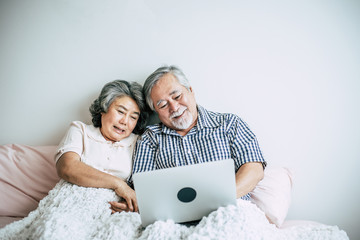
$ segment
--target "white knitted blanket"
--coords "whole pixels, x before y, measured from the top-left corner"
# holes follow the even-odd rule
[[[249,201],[238,200],[238,206],[222,207],[202,219],[198,225],[188,227],[184,225],[177,224],[170,220],[166,221],[158,221],[142,229],[139,213],[119,213],[111,214],[109,201],[119,200],[113,190],[80,187],[61,180],[39,204],[38,208],[30,213],[26,218],[8,225],[0,230],[0,239],[4,240],[9,239],[49,239],[53,240],[60,239],[69,239],[73,240],[82,239],[154,239],[158,240],[165,239],[240,239],[244,240],[261,239],[287,239],[332,239],[337,240],[348,239],[347,234],[336,226],[318,225],[303,225],[282,230],[269,223],[262,211]]]

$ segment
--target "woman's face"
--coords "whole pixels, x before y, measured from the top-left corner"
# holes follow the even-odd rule
[[[109,141],[116,142],[121,140],[127,137],[131,134],[135,127],[139,118],[140,114],[140,110],[136,102],[131,97],[125,96],[117,98],[113,101],[109,107],[108,112],[102,113],[101,120],[102,125],[100,130],[105,139]]]

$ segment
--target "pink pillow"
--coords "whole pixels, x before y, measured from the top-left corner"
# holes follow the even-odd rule
[[[251,193],[251,201],[259,207],[265,214],[270,222],[274,224],[278,227],[280,227],[284,221],[288,212],[290,206],[291,198],[291,194],[293,178],[292,174],[290,170],[286,168],[266,168],[264,172],[264,177],[262,181],[261,180]]]
[[[30,211],[36,209],[38,203],[56,184],[59,180],[55,169],[54,154],[57,146],[39,146],[33,147],[25,145],[11,144],[6,145],[0,145],[0,204],[0,216],[19,217],[26,217]]]

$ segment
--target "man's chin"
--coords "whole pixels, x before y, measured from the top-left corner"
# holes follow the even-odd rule
[[[175,129],[180,130],[184,130],[188,129],[191,125],[191,121],[186,121],[180,120],[178,121],[173,121],[172,124],[173,125]]]

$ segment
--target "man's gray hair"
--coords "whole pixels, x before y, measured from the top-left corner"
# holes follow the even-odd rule
[[[169,73],[173,75],[177,80],[180,84],[190,91],[190,84],[188,80],[182,71],[177,67],[173,65],[169,65],[171,66],[164,66],[159,68],[152,73],[146,80],[143,87],[144,93],[146,100],[147,103],[150,109],[154,111],[155,110],[153,102],[151,98],[151,91],[154,86],[162,76]]]
[[[127,96],[131,98],[135,101],[138,106],[140,110],[140,116],[138,120],[137,124],[133,132],[137,134],[141,134],[145,126],[148,115],[148,111],[145,102],[144,96],[142,90],[142,86],[135,82],[128,82],[124,80],[115,80],[104,85],[99,96],[92,104],[89,109],[92,116],[92,120],[94,127],[102,127],[101,118],[101,113],[107,113],[109,108],[113,101],[122,96]]]

